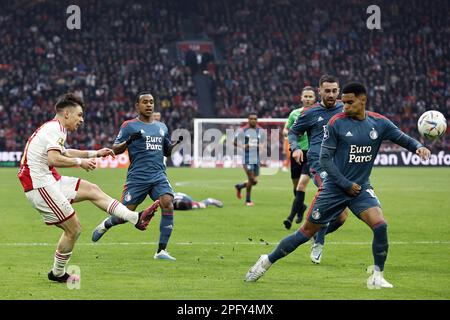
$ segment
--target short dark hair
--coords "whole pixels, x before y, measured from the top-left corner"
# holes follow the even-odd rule
[[[306,86],[301,90],[301,94],[303,94],[304,91],[313,91],[315,94],[315,89],[311,86]]]
[[[338,79],[334,76],[326,74],[322,75],[319,81],[319,86],[323,86],[321,85],[326,82],[333,83],[339,83]]]
[[[248,118],[252,115],[256,115],[257,118],[258,116],[258,115],[256,111],[250,111],[248,114]]]
[[[138,103],[139,103],[140,97],[143,95],[152,95],[152,93],[150,91],[146,90],[144,91],[139,92],[136,96],[135,102]]]
[[[366,88],[362,83],[356,82],[350,82],[345,85],[342,91],[343,94],[348,94],[352,93],[356,96],[362,95],[366,95]]]
[[[84,108],[84,102],[82,98],[71,92],[69,92],[59,97],[55,105],[55,109],[57,113],[61,111],[67,107],[75,107],[79,105],[83,110]]]

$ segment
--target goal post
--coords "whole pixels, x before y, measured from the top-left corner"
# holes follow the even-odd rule
[[[237,148],[232,144],[239,129],[248,123],[248,118],[194,118],[193,156],[191,166],[196,168],[235,167],[242,165],[242,148]],[[278,168],[282,166],[282,161],[285,156],[283,150],[284,137],[282,132],[287,119],[281,118],[258,118],[258,126],[262,128],[264,135],[263,145],[265,150],[260,149],[261,161],[261,165],[265,167]]]

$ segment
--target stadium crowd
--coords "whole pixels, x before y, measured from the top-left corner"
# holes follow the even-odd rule
[[[421,113],[429,109],[439,110],[448,118],[450,114],[450,55],[448,42],[450,27],[447,17],[450,4],[445,0],[429,2],[400,0],[393,2],[386,0],[378,1],[381,11],[381,30],[369,30],[366,25],[368,1],[356,0],[337,1],[251,0],[197,1],[188,3],[180,0],[131,1],[80,1],[82,30],[70,30],[65,27],[67,16],[63,3],[46,1],[7,1],[0,15],[0,151],[14,151],[23,149],[27,137],[52,114],[55,98],[70,89],[83,96],[87,104],[84,127],[67,142],[74,147],[92,149],[111,144],[123,121],[135,115],[133,98],[139,90],[148,89],[153,91],[163,120],[171,130],[178,128],[192,129],[192,119],[198,115],[195,86],[190,68],[170,54],[172,44],[187,37],[182,27],[185,16],[195,18],[198,39],[211,39],[224,58],[208,64],[208,71],[215,81],[215,107],[220,117],[246,117],[249,110],[256,110],[260,117],[286,118],[293,107],[299,103],[299,90],[306,85],[316,86],[321,73],[337,75],[342,84],[349,80],[363,81],[369,89],[369,108],[387,116],[413,137],[417,137],[416,122]],[[450,150],[450,139],[444,138],[429,145],[433,149]]]

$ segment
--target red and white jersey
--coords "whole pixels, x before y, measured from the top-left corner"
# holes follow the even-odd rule
[[[48,186],[58,181],[61,177],[55,168],[48,166],[48,150],[57,150],[64,154],[65,151],[64,144],[66,140],[67,134],[66,130],[57,119],[54,119],[45,123],[33,133],[31,137],[29,138],[24,150],[18,175],[25,192],[35,189]]]

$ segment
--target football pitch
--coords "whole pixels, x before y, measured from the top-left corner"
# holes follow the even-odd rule
[[[89,202],[74,205],[83,229],[69,264],[80,268],[81,278],[80,288],[70,290],[65,285],[48,282],[47,273],[51,267],[56,244],[62,230],[46,226],[39,215],[26,200],[16,175],[18,169],[0,169],[0,299],[148,299],[155,300],[226,299],[233,300],[352,299],[450,299],[450,168],[373,168],[372,183],[381,202],[388,225],[390,247],[384,275],[395,287],[391,289],[369,290],[366,285],[367,277],[366,268],[373,263],[371,249],[372,231],[351,213],[344,227],[327,237],[321,265],[312,264],[309,257],[310,243],[303,245],[287,257],[279,261],[256,283],[243,282],[247,270],[256,262],[260,254],[271,252],[279,241],[296,229],[296,225],[288,232],[281,223],[289,212],[293,197],[290,173],[279,172],[275,175],[260,176],[258,185],[253,190],[254,207],[246,207],[242,200],[237,200],[233,185],[244,180],[243,169],[203,169],[169,168],[168,175],[175,191],[187,193],[197,200],[212,197],[224,201],[224,209],[211,207],[204,210],[176,211],[174,230],[167,249],[178,261],[153,260],[159,237],[159,213],[152,221],[147,231],[141,232],[129,224],[119,226],[111,230],[97,243],[91,243],[91,231],[107,215]],[[79,176],[97,184],[110,195],[119,199],[126,174],[125,170],[101,169],[88,173],[80,169],[59,169],[60,174]],[[310,203],[315,193],[315,187],[310,184],[305,201]],[[152,203],[148,198],[140,208]]]

